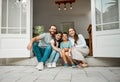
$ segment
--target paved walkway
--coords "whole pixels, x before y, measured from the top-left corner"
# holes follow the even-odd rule
[[[55,68],[50,69],[46,68],[42,71],[38,71],[34,66],[0,66],[0,82],[120,82],[120,67],[96,67],[80,68],[63,67],[62,66]]]

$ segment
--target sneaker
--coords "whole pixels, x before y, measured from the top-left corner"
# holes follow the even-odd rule
[[[53,67],[52,66],[51,67],[52,63],[48,63],[47,66],[49,68]]]
[[[38,69],[40,64],[40,61],[37,66],[34,68]]]
[[[54,61],[52,64],[53,69],[54,68],[56,67],[56,63]]]
[[[39,63],[38,64],[35,68],[38,69]]]
[[[64,67],[68,67],[68,64],[66,63],[65,62]]]
[[[41,71],[43,70],[44,66],[43,67],[43,62],[40,62],[37,67],[38,70]]]
[[[72,68],[75,68],[77,66],[74,64],[72,64]]]

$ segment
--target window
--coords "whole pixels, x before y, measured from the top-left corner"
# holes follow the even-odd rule
[[[120,6],[119,0],[95,0],[95,5],[96,3],[95,7],[97,7],[95,9],[96,13],[95,11],[96,15],[96,31],[113,30],[111,29],[120,29],[120,18],[119,20],[120,16],[120,12],[119,14]]]
[[[26,20],[27,22],[26,17],[27,17],[26,14],[27,14],[26,11],[26,5],[27,7],[26,2],[27,4],[26,0],[19,0],[21,1],[17,0],[2,0],[2,14],[1,29],[1,34],[25,34],[26,32],[26,23],[27,25]]]

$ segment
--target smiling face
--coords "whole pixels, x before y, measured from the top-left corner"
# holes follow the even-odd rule
[[[70,28],[69,31],[69,35],[72,37],[74,37],[75,33],[75,30],[72,28]]]
[[[63,34],[62,39],[64,41],[68,41],[68,35],[67,34]]]
[[[58,41],[61,39],[62,35],[63,34],[59,33],[55,35],[55,39]]]
[[[57,29],[55,26],[51,26],[49,30],[50,34],[53,35],[56,33]]]

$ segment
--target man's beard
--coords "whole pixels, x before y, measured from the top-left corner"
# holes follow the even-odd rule
[[[55,34],[55,32],[50,32],[50,33],[53,37]]]

